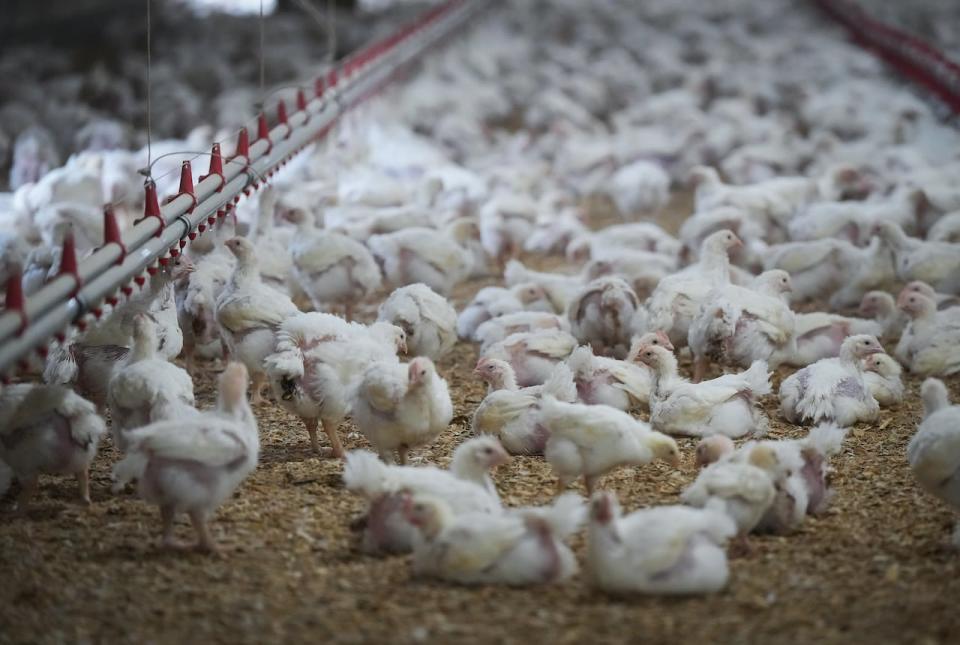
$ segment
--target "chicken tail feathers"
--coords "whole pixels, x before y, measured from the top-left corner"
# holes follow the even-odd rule
[[[772,393],[772,387],[770,381],[770,374],[766,361],[758,360],[752,363],[749,369],[740,375],[745,379],[750,390],[753,399]]]
[[[361,450],[354,450],[347,453],[345,460],[343,475],[345,486],[350,491],[361,494],[369,498],[374,497],[384,491],[388,474],[388,467],[372,452]]]
[[[842,449],[842,445],[847,433],[847,429],[839,427],[836,423],[821,423],[810,430],[803,442],[805,446],[814,450],[825,457],[830,457],[839,453]]]
[[[569,366],[563,363],[558,363],[554,368],[550,375],[542,387],[542,393],[554,397],[559,400],[572,403],[577,401],[578,395],[577,389],[573,374]]]
[[[527,509],[524,512],[528,522],[541,523],[546,527],[559,539],[564,539],[577,531],[586,519],[586,509],[581,497],[575,493],[567,493],[560,496],[551,506]]]

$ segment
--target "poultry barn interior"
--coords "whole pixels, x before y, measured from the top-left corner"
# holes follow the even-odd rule
[[[424,3],[405,0],[10,0],[0,25],[0,567],[0,643],[123,642],[539,643],[696,642],[957,643],[960,637],[960,170],[960,4],[943,0],[718,0],[450,0]]]

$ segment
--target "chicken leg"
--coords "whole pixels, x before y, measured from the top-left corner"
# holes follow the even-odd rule
[[[176,541],[174,535],[174,526],[175,512],[173,507],[168,505],[162,505],[160,509],[162,528],[160,543],[161,547],[167,549],[179,549],[183,547]]]
[[[262,390],[266,383],[266,375],[261,372],[257,372],[252,375],[252,392],[250,402],[253,405],[262,404],[265,400],[262,394]]]
[[[191,521],[198,538],[196,549],[201,552],[210,554],[214,554],[218,553],[218,548],[210,533],[205,513],[202,511],[191,511],[189,514]]]
[[[328,437],[331,445],[331,457],[342,459],[345,456],[344,451],[338,432],[339,423],[329,420],[322,420],[322,423],[324,430]]]
[[[314,418],[302,418],[302,421],[309,435],[312,448],[315,453],[320,454],[321,450],[318,439],[317,430],[318,432],[318,419]]]
[[[92,502],[91,501],[89,483],[89,468],[84,468],[77,474],[77,478],[80,497],[82,503],[89,506]]]

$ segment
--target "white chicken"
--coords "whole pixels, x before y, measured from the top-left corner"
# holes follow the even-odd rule
[[[17,501],[18,513],[24,513],[38,489],[39,474],[73,474],[77,479],[81,502],[90,505],[89,466],[96,454],[99,440],[106,430],[105,422],[97,413],[94,405],[69,389],[59,385],[13,384],[0,388],[0,462],[5,462],[22,487]]]
[[[895,298],[890,294],[883,291],[871,291],[864,294],[857,312],[862,316],[870,317],[881,326],[881,333],[876,335],[884,341],[891,341],[899,339],[909,319],[897,306]]]
[[[582,343],[589,344],[595,353],[623,359],[629,350],[632,336],[646,332],[647,319],[646,312],[641,306],[635,293],[623,279],[613,276],[597,278],[586,285],[568,302],[567,314],[572,335]]]
[[[448,295],[455,286],[467,278],[472,270],[473,260],[470,253],[459,243],[454,230],[441,231],[429,228],[411,227],[387,234],[369,236],[366,244],[381,267],[385,279],[393,288],[422,282],[441,295]]]
[[[657,212],[669,201],[670,177],[659,165],[645,160],[639,160],[619,168],[610,179],[608,189],[621,216],[626,219],[634,219],[638,214]]]
[[[875,320],[849,317],[823,312],[794,313],[795,325],[796,350],[785,362],[791,365],[802,367],[809,365],[823,358],[836,357],[844,340],[851,335],[866,334],[881,337],[883,333],[883,325]]]
[[[860,421],[874,421],[879,413],[879,405],[871,394],[863,376],[862,360],[873,354],[882,353],[883,349],[875,337],[868,335],[854,335],[844,340],[838,357],[823,359],[794,373],[782,382],[779,391],[781,413],[786,420],[792,423],[817,423],[821,421],[833,421],[844,428]]]
[[[703,242],[698,263],[678,273],[673,274],[662,279],[648,301],[650,329],[664,331],[677,348],[686,346],[691,323],[699,311],[699,307],[713,289],[730,283],[730,268],[728,251],[743,243],[730,230],[722,230],[708,236]]]
[[[938,291],[950,293],[960,293],[960,244],[941,242],[927,241],[909,237],[897,223],[884,221],[877,225],[876,232],[893,250],[897,276],[903,281],[907,282],[916,280],[925,282]]]
[[[448,301],[425,285],[419,283],[395,289],[379,307],[377,320],[393,324],[405,332],[407,350],[414,356],[426,356],[434,360],[440,359],[451,351],[457,340],[457,313]]]
[[[700,508],[709,508],[723,512],[735,522],[738,535],[742,540],[755,529],[773,503],[776,495],[775,483],[779,478],[781,466],[776,453],[766,444],[757,444],[751,449],[745,462],[722,460],[709,465],[700,472],[696,480],[682,492],[681,499],[686,504]]]
[[[514,313],[501,315],[484,322],[477,327],[473,337],[480,342],[480,352],[484,353],[489,346],[504,339],[508,336],[516,333],[535,332],[539,330],[556,330],[569,331],[569,325],[566,318],[552,313],[533,311],[521,311]]]
[[[297,227],[297,233],[291,240],[289,251],[293,263],[292,268],[293,276],[300,287],[309,298],[315,311],[324,311],[331,305],[343,306],[346,320],[351,320],[354,306],[375,292],[381,285],[380,269],[367,247],[361,243],[345,235],[331,231],[316,229],[312,218],[302,209],[289,210],[287,216]]]
[[[194,413],[194,394],[193,383],[187,371],[157,356],[156,325],[146,315],[140,314],[135,318],[133,345],[125,363],[116,369],[108,385],[107,405],[111,413],[111,432],[115,447],[122,452],[126,449],[125,432],[157,421],[180,418]]]
[[[910,319],[893,353],[912,373],[927,376],[951,375],[960,371],[960,308],[952,308],[938,311],[933,300],[915,291],[903,291],[898,298],[898,306]]]
[[[509,363],[515,373],[517,384],[523,387],[543,384],[552,373],[556,364],[566,359],[578,345],[577,340],[568,333],[560,330],[539,330],[532,332],[524,332],[513,334],[487,348],[483,354],[483,358],[495,358]]]
[[[939,379],[927,378],[921,388],[924,410],[924,416],[907,448],[907,459],[917,481],[925,490],[948,504],[955,513],[960,514],[960,406],[951,404],[946,386]],[[953,547],[960,548],[960,521],[956,522],[952,538]]]
[[[543,454],[549,433],[537,423],[540,399],[544,396],[552,396],[565,402],[576,402],[577,393],[572,374],[565,364],[558,364],[551,375],[543,385],[521,388],[517,386],[515,374],[509,364],[497,359],[481,358],[473,372],[490,385],[490,390],[476,410],[472,419],[472,431],[476,434],[495,435],[511,454]]]
[[[644,366],[638,365],[629,360],[620,360],[594,355],[590,347],[580,346],[564,361],[572,372],[576,386],[578,399],[581,403],[596,405],[607,405],[627,412],[641,405],[648,406],[652,381],[649,369]],[[647,334],[634,342],[632,349],[638,349],[641,344],[648,342],[659,342],[672,347],[665,335],[658,339],[655,334]]]
[[[216,320],[232,359],[242,362],[247,368],[253,380],[251,403],[256,404],[262,401],[261,390],[267,379],[263,361],[274,349],[277,330],[285,319],[300,312],[288,296],[264,284],[260,278],[254,246],[243,237],[233,237],[224,244],[238,260],[229,281],[216,301]]]
[[[879,353],[867,357],[864,362],[864,379],[872,395],[881,407],[896,407],[902,402],[904,394],[904,388],[901,378],[902,369],[899,363],[893,358],[886,354]]]
[[[698,383],[692,383],[679,376],[676,357],[663,346],[647,345],[639,348],[636,359],[651,368],[652,384],[650,403],[652,426],[666,433],[694,436],[721,434],[734,438],[748,434],[761,435],[767,430],[768,420],[757,405],[760,397],[770,393],[771,389],[766,363],[759,361],[754,362],[749,369],[739,374],[730,374]]]
[[[730,576],[725,548],[727,541],[737,532],[733,521],[723,513],[710,509],[698,509],[682,506],[662,506],[639,510],[624,517],[613,493],[597,492],[591,500],[588,533],[587,566],[591,583],[599,589],[614,593],[634,592],[671,595],[713,593],[725,587]]]
[[[406,364],[382,362],[371,364],[361,378],[353,398],[352,417],[361,433],[368,439],[386,463],[392,463],[395,452],[401,465],[406,463],[408,450],[429,444],[448,426],[453,416],[453,407],[446,381],[438,374],[432,361],[426,357],[418,357]]]
[[[330,442],[330,454],[334,457],[343,457],[343,450],[338,432],[339,426],[351,409],[351,400],[364,371],[373,363],[398,362],[397,353],[406,351],[405,338],[402,330],[387,323],[376,323],[368,327],[355,323],[349,323],[331,314],[312,312],[297,314],[286,319],[277,330],[275,351],[265,359],[264,364],[274,395],[280,405],[300,418],[308,432],[313,450],[318,454],[322,453],[318,440],[318,424],[322,426]]]
[[[198,538],[197,549],[213,553],[218,549],[208,527],[209,515],[233,494],[240,484],[257,466],[259,451],[259,438],[256,420],[247,400],[248,377],[246,368],[240,363],[228,364],[220,379],[217,408],[186,419],[161,421],[128,432],[128,454],[114,467],[115,491],[137,479],[139,495],[146,501],[159,507],[162,525],[161,546],[167,548],[180,548],[174,536],[174,519],[177,514],[187,513]]]
[[[592,493],[600,476],[620,466],[649,464],[656,459],[661,459],[674,466],[679,464],[679,451],[676,443],[672,438],[650,429],[649,425],[615,408],[563,402],[546,395],[541,402],[541,412],[537,422],[549,433],[544,453],[547,461],[558,477],[558,491],[562,491],[577,478],[583,476],[587,493]]]
[[[436,578],[465,585],[484,584],[501,584],[517,586],[558,582],[567,579],[577,571],[576,558],[563,541],[578,529],[583,520],[583,504],[578,495],[570,494],[559,497],[551,507],[519,509],[509,514],[466,513],[454,515],[444,500],[425,496],[408,498],[407,519],[418,528],[421,536],[414,548],[413,568],[415,575]]]
[[[474,512],[496,514],[503,510],[490,475],[491,471],[511,458],[493,437],[477,437],[466,441],[454,451],[449,471],[434,466],[416,467],[387,465],[374,454],[366,451],[352,451],[346,454],[343,477],[347,489],[363,496],[370,502],[362,521],[362,548],[367,553],[400,553],[412,551],[416,529],[406,521],[403,511],[405,494],[426,495],[445,500],[454,514]]]
[[[710,361],[727,366],[747,367],[757,360],[764,360],[773,370],[795,353],[795,317],[782,296],[791,290],[790,275],[781,270],[771,270],[760,275],[747,287],[727,285],[712,290],[689,325],[688,344],[694,356],[694,381],[702,380]]]

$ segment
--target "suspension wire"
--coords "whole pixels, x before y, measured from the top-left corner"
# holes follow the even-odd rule
[[[147,168],[152,168],[152,56],[151,37],[152,33],[151,14],[151,0],[146,0],[146,24],[147,32],[146,37],[147,81],[146,94],[147,104],[146,109],[147,131],[147,145],[148,159]]]
[[[263,4],[263,0],[260,0],[259,7],[259,93],[261,105],[261,110],[265,99],[264,93],[265,87],[265,65],[264,58],[265,24]]]

